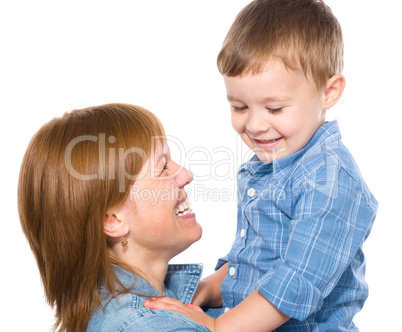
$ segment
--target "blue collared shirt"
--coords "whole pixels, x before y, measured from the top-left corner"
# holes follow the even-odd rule
[[[134,294],[124,294],[110,300],[110,294],[108,290],[101,286],[100,292],[103,308],[99,307],[91,318],[87,330],[92,332],[128,332],[139,331],[143,332],[166,331],[210,331],[209,329],[194,322],[185,316],[176,312],[160,310],[151,310],[143,306],[143,302],[153,296],[163,296],[163,294],[157,290],[145,280],[122,268],[116,267],[115,271],[120,281],[134,293],[150,296],[148,297],[141,296]],[[165,290],[166,296],[177,299],[184,303],[191,303],[192,298],[196,289],[202,273],[202,265],[196,264],[188,264],[186,265],[169,265],[165,281]]]
[[[359,331],[353,322],[354,315],[360,311],[368,295],[368,287],[365,281],[365,261],[362,246],[370,232],[376,213],[378,203],[367,187],[353,158],[342,142],[337,122],[333,121],[322,125],[304,148],[293,154],[272,162],[262,163],[256,156],[240,167],[238,175],[238,220],[236,236],[230,253],[218,262],[217,268],[228,261],[228,274],[221,286],[221,291],[225,310],[230,310],[256,289],[266,297],[272,304],[291,319],[276,331]]]

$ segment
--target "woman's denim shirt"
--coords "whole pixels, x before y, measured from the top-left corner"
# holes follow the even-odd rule
[[[124,294],[110,300],[110,294],[108,290],[101,286],[100,292],[103,308],[99,307],[92,316],[87,327],[87,331],[106,332],[141,331],[210,331],[209,329],[192,321],[192,320],[181,314],[174,312],[162,310],[151,310],[143,306],[143,302],[153,296],[163,296],[163,294],[157,290],[145,280],[120,267],[116,267],[115,270],[118,277],[122,284],[134,293],[146,295],[147,296],[141,296],[133,294]],[[188,264],[184,265],[169,265],[165,280],[165,290],[166,296],[177,299],[184,303],[191,303],[195,291],[201,277],[202,269],[202,264]]]

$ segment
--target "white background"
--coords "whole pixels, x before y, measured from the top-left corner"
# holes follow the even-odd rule
[[[225,180],[200,178],[209,174],[212,164],[226,156],[213,149],[227,147],[236,153],[232,165],[238,165],[245,151],[230,125],[230,116],[222,79],[216,68],[216,58],[225,35],[238,11],[247,4],[249,0],[91,1],[14,1],[0,2],[0,38],[1,172],[3,187],[1,191],[1,311],[0,330],[27,331],[49,331],[54,322],[52,311],[45,302],[36,263],[19,225],[16,200],[19,167],[29,140],[43,123],[72,109],[112,102],[124,102],[140,105],[155,113],[161,120],[169,134],[182,142],[187,152],[198,147],[205,147],[211,154],[209,165],[191,166],[188,160],[181,160],[195,172],[195,180],[189,191],[200,185],[206,190],[228,188],[233,192],[235,169]],[[329,114],[329,119],[338,119],[345,143],[353,153],[370,188],[380,202],[380,208],[371,235],[365,245],[370,296],[363,310],[354,320],[362,331],[395,331],[400,313],[401,288],[399,270],[401,247],[401,204],[400,139],[401,102],[401,57],[400,38],[402,27],[397,1],[327,0],[343,27],[345,42],[345,71],[347,86],[342,100]],[[212,272],[217,259],[229,251],[234,236],[236,221],[236,204],[233,198],[214,197],[217,191],[203,198],[192,191],[192,206],[204,231],[203,238],[186,252],[175,258],[173,262],[204,262],[204,276]],[[172,148],[174,157],[185,158]]]

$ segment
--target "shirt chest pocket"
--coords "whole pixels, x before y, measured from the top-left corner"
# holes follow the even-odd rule
[[[291,223],[291,219],[284,210],[287,210],[287,202],[283,201],[278,203],[278,200],[274,201],[272,199],[262,196],[258,196],[244,207],[243,214],[245,218],[245,222],[247,223],[248,234],[254,237],[261,238],[261,246],[270,247],[276,247],[278,244],[278,240],[282,242],[287,240],[289,233],[289,227]]]

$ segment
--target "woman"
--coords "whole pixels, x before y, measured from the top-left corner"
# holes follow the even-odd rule
[[[22,227],[37,260],[47,300],[56,310],[55,330],[66,331],[210,331],[204,327],[177,313],[165,311],[153,311],[143,307],[144,300],[157,296],[168,296],[190,303],[201,274],[201,267],[197,265],[185,265],[167,266],[170,259],[187,248],[201,237],[202,230],[189,206],[184,186],[192,181],[192,173],[171,160],[162,125],[152,113],[140,107],[123,104],[110,104],[73,111],[44,125],[31,140],[21,166],[18,194],[18,206]]]

